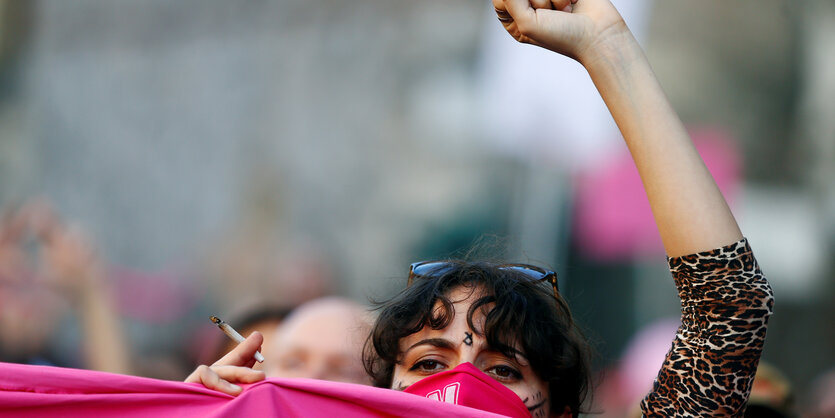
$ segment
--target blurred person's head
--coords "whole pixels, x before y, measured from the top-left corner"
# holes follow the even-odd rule
[[[308,302],[296,308],[277,329],[275,334],[271,339],[272,346],[264,353],[267,365],[264,370],[268,377],[310,378],[351,383],[370,384],[370,380],[363,369],[361,359],[362,343],[370,326],[366,311],[361,305],[346,299],[335,297],[325,297]]]
[[[664,318],[645,325],[636,332],[629,340],[617,363],[604,373],[604,377],[595,392],[595,400],[607,416],[618,417],[641,417],[640,401],[651,391],[654,382],[669,350],[671,342],[675,336],[681,322],[676,318]]]
[[[555,291],[556,279],[553,273],[485,263],[450,262],[423,264],[427,267],[419,275],[415,264],[409,278],[415,281],[391,300],[381,306],[380,313],[368,341],[364,355],[365,366],[377,386],[410,391],[410,387],[425,378],[448,371],[454,373],[461,368],[478,372],[476,378],[486,375],[508,388],[517,395],[531,413],[552,415],[577,414],[589,391],[589,346],[576,326],[565,302]],[[553,277],[553,287],[541,282]]]
[[[793,397],[791,386],[787,377],[778,369],[774,366],[765,362],[760,362],[755,375],[745,415],[747,417],[788,417],[792,409]]]
[[[810,397],[807,408],[802,416],[812,418],[829,418],[835,416],[835,367],[825,371],[820,375],[814,379],[811,385]]]

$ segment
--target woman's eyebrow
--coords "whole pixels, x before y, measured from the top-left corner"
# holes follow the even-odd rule
[[[520,358],[523,363],[528,364],[529,362],[523,351],[517,349],[513,347],[509,347],[511,352],[518,361]],[[506,357],[508,356],[502,351],[492,347],[488,345],[486,348],[487,351],[499,354]]]
[[[440,348],[451,349],[455,348],[455,344],[449,340],[441,338],[427,338],[419,341],[407,348],[404,352],[407,352],[416,347],[422,345],[429,345]]]

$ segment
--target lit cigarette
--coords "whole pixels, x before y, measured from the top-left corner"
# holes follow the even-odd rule
[[[243,342],[246,339],[242,336],[233,328],[228,324],[219,318],[214,316],[210,316],[210,320],[214,323],[228,336],[233,340],[239,343]],[[255,359],[259,362],[263,362],[265,359],[262,354],[257,350],[254,355]]]

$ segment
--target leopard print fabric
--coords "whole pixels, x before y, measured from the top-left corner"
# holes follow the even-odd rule
[[[668,260],[682,303],[682,322],[651,392],[641,403],[642,414],[651,417],[714,416],[743,416],[763,346],[768,318],[772,312],[773,294],[754,257],[746,239],[738,242],[715,250],[674,258]]]

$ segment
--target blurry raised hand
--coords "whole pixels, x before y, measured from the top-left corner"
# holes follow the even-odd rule
[[[79,227],[68,226],[64,224],[48,202],[42,201],[33,209],[29,227],[40,237],[40,260],[41,274],[49,284],[65,297],[81,322],[83,334],[82,349],[84,360],[83,366],[89,369],[128,374],[132,371],[128,342],[122,328],[120,318],[115,307],[115,301],[106,276],[105,262],[99,257],[91,240]]]
[[[45,339],[65,307],[72,309],[81,323],[83,360],[82,367],[110,372],[127,373],[131,372],[128,348],[107,284],[103,263],[97,256],[93,246],[80,229],[67,227],[59,219],[48,200],[36,197],[3,215],[0,223],[0,324],[13,338],[14,346],[2,348],[13,353],[22,352],[23,356],[39,354],[33,350],[46,344]],[[36,319],[37,327],[31,327],[31,319]]]

